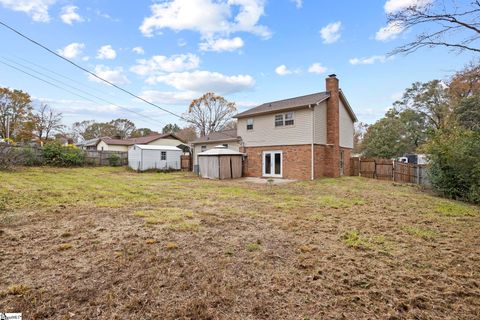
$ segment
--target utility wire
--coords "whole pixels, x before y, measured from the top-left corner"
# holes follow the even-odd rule
[[[65,88],[58,85],[47,80],[41,78],[33,74],[23,70],[6,62],[0,60],[0,63],[5,65],[11,68],[21,72],[30,76],[38,80],[46,83],[52,86],[65,91],[71,94],[91,102],[98,104],[98,102],[92,99]],[[129,112],[131,112],[143,117],[144,117],[150,121],[151,121],[151,119],[142,114],[139,113],[134,111],[112,103],[114,105]],[[155,123],[156,126],[159,123]]]
[[[147,100],[119,86],[103,78],[74,62],[62,56],[44,45],[29,37],[12,27],[0,20],[0,25],[1,25],[27,40],[42,48],[50,53],[80,69],[85,72],[102,81],[116,88],[121,91],[142,101],[150,105],[168,113],[180,119],[185,120],[182,116],[178,115],[173,112]]]
[[[36,73],[42,76],[52,80],[64,86],[66,86],[72,89],[80,92],[87,95],[95,98],[104,102],[108,104],[110,104],[127,111],[136,114],[141,117],[146,119],[148,122],[153,123],[152,118],[130,109],[119,105],[115,103],[83,90],[66,83],[55,78],[45,74],[39,71],[24,65],[13,60],[5,57],[0,57],[6,60],[7,60],[11,63],[13,63],[26,69]],[[155,123],[156,126],[160,123]]]

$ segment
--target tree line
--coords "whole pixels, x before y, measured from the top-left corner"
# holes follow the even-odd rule
[[[134,122],[128,119],[120,118],[105,122],[98,122],[94,120],[87,120],[75,122],[71,126],[67,126],[62,123],[63,115],[47,104],[41,103],[38,108],[34,108],[30,95],[24,91],[7,88],[0,88],[0,138],[20,142],[34,142],[42,143],[61,138],[68,139],[75,143],[96,138],[107,137],[123,139],[147,136],[155,132],[151,129],[143,127],[137,128]],[[175,123],[170,123],[164,126],[161,133],[175,133],[180,138],[186,141],[193,141],[198,135],[203,136],[215,131],[236,127],[236,123],[231,118],[236,112],[235,103],[228,101],[224,98],[213,93],[207,93],[199,98],[192,101],[187,112],[182,115],[182,119],[188,124],[183,128]]]
[[[391,109],[386,112],[385,116],[370,126],[361,123],[356,125],[354,151],[368,157],[394,158],[409,153],[426,153],[430,160],[430,178],[435,188],[448,196],[480,203],[480,63],[471,63],[462,70],[456,73],[446,80],[433,80],[423,83],[417,81],[404,91],[402,98],[394,103]]]

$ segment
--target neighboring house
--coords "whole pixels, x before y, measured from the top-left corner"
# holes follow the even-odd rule
[[[100,137],[102,138],[97,138],[86,140],[80,143],[76,144],[78,148],[85,150],[97,150],[97,146],[98,142],[102,139],[110,139],[110,137]]]
[[[176,147],[181,146],[187,146],[186,142],[177,137],[175,134],[170,133],[166,134],[153,134],[143,137],[125,139],[103,138],[98,139],[95,145],[95,149],[101,151],[118,151],[127,152],[129,147],[136,144],[143,145],[151,145],[172,146]]]
[[[213,132],[208,135],[198,138],[191,142],[192,146],[193,160],[193,166],[198,165],[198,154],[201,152],[212,149],[219,145],[222,145],[231,150],[239,151],[240,147],[240,138],[237,134],[237,129],[230,129],[217,132]]]
[[[241,146],[240,151],[246,153],[245,175],[256,177],[279,177],[291,179],[313,179],[321,177],[337,177],[349,173],[350,156],[353,146],[354,124],[357,119],[345,96],[339,88],[339,81],[335,75],[330,75],[326,80],[326,91],[318,93],[263,104],[236,115],[238,129],[237,133],[241,140]]]

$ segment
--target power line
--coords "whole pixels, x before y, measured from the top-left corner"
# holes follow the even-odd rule
[[[80,69],[85,72],[106,83],[129,95],[134,97],[150,105],[168,113],[180,119],[185,120],[182,116],[178,115],[173,112],[147,100],[119,86],[101,77],[85,68],[74,62],[62,56],[44,45],[29,37],[12,27],[8,25],[2,21],[0,21],[0,25],[1,25],[22,37],[27,40],[42,48],[50,53]]]
[[[60,86],[47,80],[41,78],[37,76],[12,65],[6,62],[0,60],[0,64],[1,63],[9,67],[28,75],[38,80],[46,83],[61,90],[63,90],[71,94],[91,102],[98,104],[98,102],[94,100],[79,94],[75,92]],[[139,113],[121,106],[111,103],[111,104],[116,106],[129,112],[131,112],[145,118],[152,123],[151,119],[142,114]],[[156,126],[160,123],[155,123]]]
[[[0,57],[26,69],[34,72],[54,81],[70,88],[74,90],[82,92],[84,94],[88,95],[104,102],[118,107],[129,112],[136,114],[141,117],[147,119],[145,120],[151,123],[154,123],[151,118],[140,113],[125,107],[119,105],[115,103],[93,94],[78,88],[59,80],[54,78],[39,71],[24,65],[13,60],[5,57]],[[159,123],[155,123],[156,126]],[[71,91],[67,91],[70,92],[71,94]]]

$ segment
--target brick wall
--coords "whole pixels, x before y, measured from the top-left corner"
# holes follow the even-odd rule
[[[283,153],[283,178],[289,179],[308,180],[311,178],[311,145],[295,145],[293,146],[250,147],[243,147],[240,151],[247,154],[247,158],[244,164],[244,175],[251,177],[262,177],[262,155],[264,151],[274,151],[281,150]],[[340,174],[339,154],[334,158],[331,153],[335,149],[330,146],[320,145],[314,145],[315,152],[314,173],[315,178],[328,177],[338,177]],[[344,152],[344,175],[349,175],[350,169],[350,159],[351,149],[343,148]],[[338,162],[334,163],[335,158]]]
[[[310,169],[311,167],[311,145],[290,145],[288,146],[253,147],[242,148],[247,155],[247,159],[244,167],[246,176],[255,177],[262,177],[262,155],[264,151],[283,151],[283,178],[290,179],[309,180],[311,173]]]

